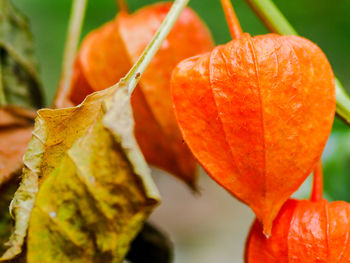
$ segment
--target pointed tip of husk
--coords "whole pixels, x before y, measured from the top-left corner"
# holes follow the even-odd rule
[[[277,215],[280,209],[277,209],[277,210],[273,207],[274,208],[266,209],[262,216],[258,216],[257,212],[256,214],[258,219],[261,223],[263,228],[263,232],[264,236],[268,239],[271,235],[273,224],[273,222]]]
[[[271,236],[272,224],[263,224],[263,233],[264,235],[267,239]]]

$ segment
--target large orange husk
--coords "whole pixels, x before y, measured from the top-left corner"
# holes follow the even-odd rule
[[[294,200],[292,199],[287,201],[281,210],[274,223],[271,236],[268,240],[262,232],[262,226],[257,220],[253,225],[246,245],[245,262],[250,263],[340,263],[350,262],[350,204],[342,201],[338,201],[329,203],[325,200],[314,202],[306,200]]]
[[[213,179],[235,196],[250,206],[263,224],[265,233],[270,234],[272,222],[283,204],[308,176],[320,157],[332,127],[335,110],[335,90],[334,75],[327,59],[320,49],[313,43],[303,38],[295,36],[282,36],[271,34],[254,37],[244,33],[241,38],[217,47],[210,53],[187,59],[180,63],[174,71],[172,79],[172,91],[175,113],[184,138],[192,152]]]
[[[195,162],[192,155],[184,143],[176,122],[172,109],[170,90],[170,81],[172,69],[182,60],[193,55],[207,52],[213,48],[213,40],[207,28],[197,15],[187,7],[182,13],[172,30],[140,80],[140,84],[132,96],[132,100],[135,122],[135,134],[139,144],[148,162],[174,174],[193,186],[195,179]],[[143,8],[131,15],[124,12],[120,13],[114,21],[109,22],[100,28],[90,33],[83,41],[75,63],[71,89],[68,94],[59,93],[56,101],[57,107],[62,107],[80,103],[88,93],[106,88],[116,83],[127,73],[131,66],[136,61],[155,33],[171,7],[171,3],[160,3]]]

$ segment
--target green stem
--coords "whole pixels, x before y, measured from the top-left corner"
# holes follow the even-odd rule
[[[4,60],[3,55],[4,57],[3,51],[2,53],[0,49],[0,106],[5,106],[7,103],[4,87],[2,76],[3,72],[2,73],[3,58]]]
[[[141,55],[138,60],[127,74],[121,81],[121,83],[127,83],[128,89],[129,94],[131,94],[135,88],[140,78],[153,58],[156,53],[160,47],[162,43],[169,33],[182,11],[186,6],[190,0],[175,0],[171,8],[166,17],[148,45]]]
[[[338,115],[343,121],[349,125],[350,125],[350,98],[349,96],[344,89],[340,81],[336,78],[336,96],[337,100],[336,107],[336,111]]]
[[[84,18],[87,0],[74,0],[72,4],[71,12],[66,40],[63,60],[62,67],[61,91],[64,95],[68,92],[71,84],[71,80],[73,71],[73,67],[77,48],[79,42],[81,30]]]
[[[259,17],[268,29],[272,32],[277,33],[283,35],[297,35],[297,33],[288,21],[283,15],[273,2],[272,0],[246,0],[246,1],[252,9]]]
[[[297,33],[273,2],[272,0],[246,0],[246,1],[270,31],[283,35],[297,35]],[[336,96],[337,104],[336,111],[340,118],[346,123],[350,126],[350,98],[344,89],[340,81],[336,77]]]

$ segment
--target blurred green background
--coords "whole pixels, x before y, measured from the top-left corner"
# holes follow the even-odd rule
[[[275,0],[276,4],[281,10],[300,34],[310,39],[319,45],[327,55],[337,75],[347,90],[350,92],[350,0],[292,0]],[[36,52],[39,63],[47,105],[49,106],[56,91],[60,73],[62,56],[71,2],[70,0],[14,0],[14,2],[30,19],[36,42]],[[327,156],[327,161],[325,165],[326,181],[325,187],[329,198],[350,200],[350,176],[346,176],[350,169],[350,139],[346,132],[350,132],[349,128],[337,120],[332,134],[334,143],[330,148],[335,152],[332,156]],[[221,44],[229,41],[230,37],[219,0],[191,0],[190,5],[202,18],[210,28],[217,44]],[[117,11],[115,0],[89,0],[82,37],[94,28],[98,27],[115,16]],[[243,0],[232,0],[244,31],[253,35],[263,34],[268,32]],[[157,2],[153,0],[128,0],[129,7],[133,11],[145,5]]]
[[[345,88],[350,92],[350,0],[275,0],[276,4],[299,33],[317,43],[324,51],[328,57],[336,74],[342,82]],[[21,9],[30,19],[36,42],[36,53],[40,68],[47,105],[49,106],[55,93],[60,74],[62,56],[71,2],[70,0],[13,0],[17,7]],[[350,128],[346,126],[340,121],[336,120],[332,134],[326,148],[324,155],[325,185],[325,196],[331,200],[340,199],[350,201]],[[217,44],[221,44],[230,40],[229,34],[219,0],[191,0],[190,6],[200,15],[210,28]],[[173,190],[174,184],[183,191],[182,186],[178,186],[176,181],[165,182],[163,176],[159,184],[169,190],[163,193],[165,200],[163,207],[157,212],[154,220],[167,229],[176,237],[174,239],[183,245],[186,249],[180,249],[180,260],[191,245],[187,243],[195,237],[188,237],[181,241],[177,238],[179,221],[174,222],[175,226],[171,228],[171,220],[166,215],[173,213],[177,208],[162,208],[166,205],[181,206],[179,202],[174,202],[170,197],[178,198],[179,193]],[[83,31],[83,36],[93,29],[101,25],[115,16],[117,11],[114,0],[89,0]],[[253,35],[268,33],[267,31],[243,0],[232,0],[243,29]],[[127,0],[132,11],[142,6],[156,2],[152,0]],[[236,211],[240,211],[240,222],[246,227],[245,216],[252,218],[251,212],[237,204],[233,206],[239,206]],[[297,194],[298,197],[307,197],[310,189],[310,179]],[[214,191],[223,191],[204,177],[203,189],[217,189]],[[220,192],[218,197],[214,194],[215,198],[223,198],[224,202],[231,202],[232,198]],[[193,206],[201,206],[203,201],[208,203],[207,195],[194,202]],[[192,245],[192,252],[187,255],[187,259],[178,262],[197,262],[194,258],[188,260],[194,250]],[[213,262],[206,257],[198,262]],[[188,226],[194,222],[189,219],[184,224]],[[230,218],[230,213],[224,213],[223,217]],[[194,235],[200,237],[198,230]],[[193,197],[185,194],[188,199]],[[189,207],[189,211],[196,212]],[[220,233],[217,229],[213,233]],[[224,260],[215,262],[228,262]],[[188,231],[183,231],[188,235]],[[226,242],[231,242],[229,238]],[[197,220],[205,220],[201,218]]]

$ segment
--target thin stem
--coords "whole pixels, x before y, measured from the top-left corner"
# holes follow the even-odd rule
[[[271,0],[246,0],[252,9],[259,17],[268,29],[273,32],[283,35],[297,35],[297,33],[280,11]]]
[[[127,74],[120,82],[127,84],[129,94],[131,94],[135,88],[137,84],[139,79],[142,75],[160,47],[162,43],[169,33],[182,11],[186,6],[190,0],[175,0],[175,1],[168,13],[166,17],[148,45],[141,55],[138,60]]]
[[[338,116],[346,123],[350,126],[350,98],[349,96],[344,89],[340,81],[336,78],[336,99],[337,97],[336,109]]]
[[[232,39],[238,39],[243,33],[243,31],[241,27],[238,19],[235,12],[231,2],[230,0],[221,0],[221,4],[226,18]]]
[[[323,177],[322,162],[323,161],[319,160],[314,170],[313,175],[313,186],[312,193],[310,199],[310,200],[315,202],[318,201],[322,200],[323,192]]]
[[[270,31],[283,35],[297,35],[297,33],[280,11],[271,0],[246,0],[254,12],[259,16],[262,21]],[[338,115],[344,122],[350,126],[350,98],[344,89],[340,81],[336,77],[336,96],[337,104],[336,111]]]
[[[1,49],[0,51],[0,106],[3,106],[7,104],[6,96],[5,91],[4,85],[2,77],[3,72],[2,71],[2,67],[4,52],[1,52]]]
[[[61,84],[59,90],[57,94],[61,95],[55,99],[55,103],[57,106],[59,100],[65,97],[65,95],[69,92],[73,71],[73,66],[77,48],[79,42],[81,30],[83,23],[86,8],[87,0],[75,0],[72,4],[71,13],[68,28],[62,66],[62,71]]]
[[[123,11],[127,13],[129,13],[129,10],[128,5],[126,1],[127,0],[116,0],[117,8],[118,6],[119,11]]]

